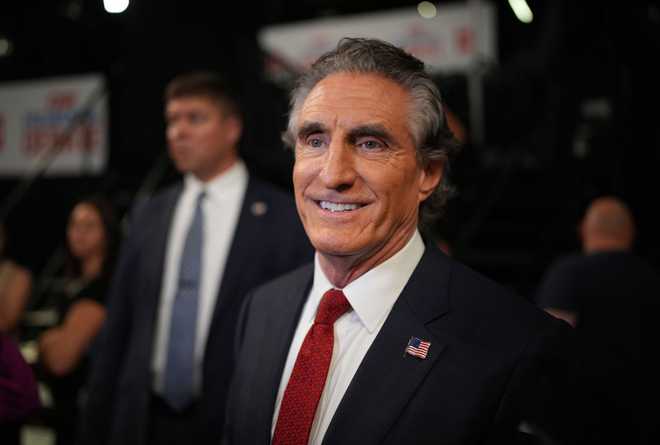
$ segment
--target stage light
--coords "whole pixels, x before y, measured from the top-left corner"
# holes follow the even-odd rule
[[[122,13],[128,8],[129,4],[129,0],[103,0],[105,10],[109,13]]]
[[[525,0],[507,0],[514,13],[519,20],[524,23],[531,23],[533,19],[533,14],[529,6]]]
[[[437,10],[436,6],[432,3],[428,1],[423,1],[418,4],[417,9],[421,17],[428,19],[434,18],[437,14]]]

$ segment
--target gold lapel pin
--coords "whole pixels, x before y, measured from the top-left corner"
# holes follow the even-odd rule
[[[267,213],[268,207],[266,203],[262,201],[255,201],[251,206],[251,211],[253,215],[258,217],[263,215]]]

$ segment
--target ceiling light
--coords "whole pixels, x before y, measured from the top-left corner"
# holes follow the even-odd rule
[[[109,13],[122,13],[128,8],[129,4],[129,0],[103,0],[105,10]]]
[[[437,10],[436,6],[432,3],[428,1],[423,1],[418,4],[417,9],[421,17],[428,19],[434,18],[437,14]]]
[[[533,19],[533,14],[529,6],[525,0],[507,0],[514,13],[519,20],[524,23],[531,23]]]

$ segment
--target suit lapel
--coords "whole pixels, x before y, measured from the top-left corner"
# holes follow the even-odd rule
[[[359,443],[369,438],[369,443],[378,443],[394,423],[405,406],[421,385],[425,377],[437,362],[447,343],[429,331],[426,325],[446,313],[449,309],[447,286],[448,280],[448,263],[428,248],[394,306],[381,330],[363,360],[338,407],[325,435],[323,443]],[[412,336],[431,342],[427,357],[422,359],[406,354],[405,349]]]
[[[233,237],[227,259],[215,306],[214,316],[220,312],[222,306],[228,303],[228,296],[232,291],[237,281],[241,279],[241,274],[245,269],[245,265],[254,251],[259,249],[259,237],[254,235],[259,233],[260,220],[262,215],[253,213],[253,205],[258,201],[258,191],[254,181],[250,176]]]
[[[270,441],[270,430],[272,423],[276,398],[290,345],[312,282],[313,266],[312,264],[300,271],[300,277],[296,282],[296,286],[287,289],[283,295],[273,295],[271,299],[273,306],[269,308],[269,314],[263,333],[255,376],[252,380],[255,388],[248,406],[254,407],[255,420],[249,423],[255,428],[261,427],[265,429],[259,432],[266,443]]]
[[[142,263],[147,263],[145,288],[148,294],[145,298],[149,298],[149,304],[144,306],[151,308],[153,312],[151,321],[154,323],[161,291],[163,273],[170,228],[172,223],[174,210],[179,197],[182,191],[181,184],[169,191],[163,202],[162,206],[158,208],[148,219],[152,227],[142,228],[149,233],[142,254],[148,259]],[[152,258],[157,259],[156,261],[151,261],[147,258]]]
[[[140,325],[136,327],[136,337],[144,356],[150,358],[139,362],[138,368],[146,382],[150,378],[151,360],[153,354],[154,342],[163,274],[167,243],[175,206],[182,190],[180,185],[167,192],[158,205],[150,205],[148,209],[149,215],[141,220],[148,226],[137,228],[147,234],[140,246],[140,255],[145,259],[140,262],[144,265],[142,287],[137,290],[135,307],[137,312],[137,319],[141,320]]]

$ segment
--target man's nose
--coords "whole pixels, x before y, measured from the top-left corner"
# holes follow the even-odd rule
[[[167,128],[167,135],[170,140],[175,140],[183,136],[187,133],[187,127],[185,123],[178,121],[180,122],[171,123]]]
[[[356,175],[355,166],[355,153],[349,145],[342,142],[331,142],[326,155],[323,160],[323,167],[320,173],[320,177],[326,187],[333,189],[337,189],[348,188],[354,183]]]

